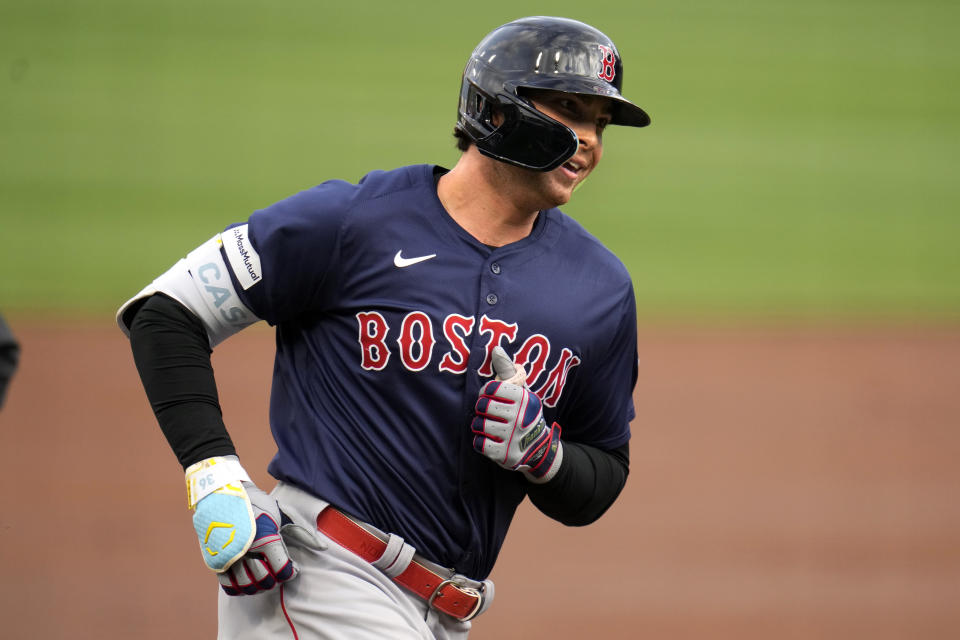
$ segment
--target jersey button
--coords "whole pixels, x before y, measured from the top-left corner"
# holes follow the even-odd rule
[[[491,264],[490,268],[493,273],[497,275],[501,274],[501,267],[498,262],[497,264],[496,262]]]
[[[498,302],[498,296],[493,293],[489,293],[486,298],[486,302],[490,305],[496,305]]]

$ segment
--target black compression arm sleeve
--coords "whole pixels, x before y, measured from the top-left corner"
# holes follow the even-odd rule
[[[541,512],[566,525],[579,526],[590,524],[599,518],[616,499],[624,487],[629,471],[629,444],[607,451],[579,443],[563,442],[563,459],[557,475],[549,482],[541,485],[531,484],[528,488],[528,494],[532,502]]]
[[[199,319],[179,303],[161,294],[156,294],[146,300],[136,312],[129,329],[134,359],[147,395],[163,433],[184,469],[196,462],[212,456],[235,455],[235,449],[223,422],[210,356],[211,351],[204,327]]]

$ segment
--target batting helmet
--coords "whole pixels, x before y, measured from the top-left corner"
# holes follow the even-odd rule
[[[566,18],[536,16],[519,19],[499,27],[486,36],[473,51],[463,73],[456,128],[472,140],[482,154],[520,167],[547,172],[559,166],[576,152],[579,142],[575,133],[568,127],[536,110],[531,102],[522,95],[524,89],[546,89],[570,93],[603,96],[611,100],[613,124],[642,127],[651,123],[648,114],[621,95],[622,79],[622,62],[616,46],[605,34],[587,24]],[[495,110],[504,119],[499,126],[492,124]]]

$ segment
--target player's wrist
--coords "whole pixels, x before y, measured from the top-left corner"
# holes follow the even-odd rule
[[[236,455],[210,457],[190,465],[185,471],[185,478],[189,506],[192,510],[202,499],[218,490],[231,485],[238,486],[245,482],[252,482],[249,476],[240,463]]]
[[[545,484],[552,480],[558,473],[563,461],[563,444],[560,438],[561,427],[555,422],[551,427],[551,435],[549,443],[545,452],[536,465],[528,469],[521,471],[529,481],[536,484]]]

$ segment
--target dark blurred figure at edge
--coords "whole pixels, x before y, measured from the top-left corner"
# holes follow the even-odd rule
[[[0,315],[0,409],[3,406],[8,385],[15,371],[19,360],[20,348],[9,327]]]

